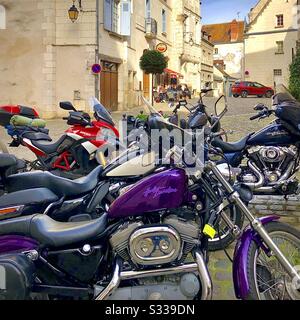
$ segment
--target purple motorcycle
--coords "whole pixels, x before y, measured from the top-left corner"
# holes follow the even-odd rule
[[[245,204],[251,196],[248,189],[240,185],[232,185],[226,180],[213,162],[207,162],[202,170],[191,171],[187,163],[171,161],[169,167],[164,166],[125,190],[99,219],[86,222],[56,222],[46,215],[32,215],[0,221],[0,299],[65,299],[160,300],[204,300],[211,299],[213,294],[213,286],[207,265],[209,260],[208,239],[215,237],[220,220],[223,219],[238,240],[233,260],[233,277],[236,296],[240,299],[266,299],[270,300],[287,299],[300,299],[299,285],[300,281],[299,267],[300,263],[300,231],[279,222],[275,216],[258,219],[253,216]],[[236,205],[249,221],[249,226],[244,230],[239,229],[226,214],[226,207]],[[188,153],[186,145],[183,149],[177,146],[168,151],[168,157],[174,159],[175,155]],[[153,115],[150,123],[156,126],[163,126],[163,121]],[[211,153],[219,151],[208,145]],[[219,194],[216,190],[224,190]]]

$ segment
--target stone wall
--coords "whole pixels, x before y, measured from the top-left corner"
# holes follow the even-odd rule
[[[282,221],[290,224],[300,228],[300,196],[290,196],[286,199],[282,196],[257,196],[256,195],[249,206],[250,210],[255,214],[259,216],[263,216],[270,215],[274,214],[280,216]]]

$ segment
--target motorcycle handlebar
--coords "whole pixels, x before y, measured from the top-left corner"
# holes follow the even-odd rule
[[[65,120],[68,120],[68,117],[64,117],[61,119]]]
[[[257,119],[261,117],[263,115],[260,113],[256,115],[251,117],[250,119],[251,121]]]

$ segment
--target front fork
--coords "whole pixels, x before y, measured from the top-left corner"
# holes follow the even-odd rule
[[[277,259],[281,265],[291,278],[296,279],[296,281],[300,282],[300,275],[290,263],[286,258],[278,247],[274,242],[264,227],[260,219],[256,218],[249,210],[245,204],[241,199],[239,193],[235,191],[231,185],[227,181],[223,176],[219,170],[216,164],[210,161],[208,164],[209,169],[211,170],[225,189],[230,195],[229,201],[236,205],[247,218],[250,222],[251,226],[257,233],[272,253]],[[238,229],[234,231],[238,234]]]

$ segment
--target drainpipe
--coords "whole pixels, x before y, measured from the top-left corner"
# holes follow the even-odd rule
[[[95,63],[99,64],[99,56],[100,38],[100,28],[99,13],[100,7],[99,0],[96,0],[96,39],[95,58]],[[98,74],[96,75],[95,76],[95,94],[96,98],[100,100],[100,75]]]

